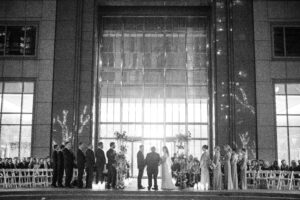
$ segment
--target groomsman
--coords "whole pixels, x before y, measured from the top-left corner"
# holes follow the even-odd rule
[[[138,171],[138,189],[143,189],[146,187],[143,187],[141,183],[141,178],[142,180],[145,165],[144,152],[144,145],[140,145],[140,149],[137,154],[137,160],[139,173]]]
[[[93,178],[93,174],[95,163],[95,158],[93,150],[92,151],[93,147],[91,143],[90,145],[89,143],[88,148],[86,152],[86,188],[91,189],[92,187]]]
[[[63,146],[65,145],[61,145],[59,150],[58,151],[57,164],[58,174],[58,178],[57,183],[58,181],[58,187],[63,187],[62,182],[63,177],[64,173],[64,160],[63,151],[65,147]]]
[[[73,174],[74,162],[75,158],[74,155],[71,150],[72,146],[70,142],[66,142],[65,145],[65,147],[63,151],[64,161],[64,167],[66,176],[65,177],[65,187],[67,187],[72,188],[71,183],[72,178]]]
[[[52,182],[51,186],[53,187],[57,187],[56,182],[57,182],[58,174],[58,146],[56,143],[53,147],[52,158],[52,163],[53,173]]]
[[[107,189],[110,189],[110,187],[115,188],[116,184],[116,161],[115,159],[116,153],[114,149],[115,149],[115,144],[116,143],[112,142],[110,144],[110,148],[106,153],[108,161],[107,165],[108,169],[108,174]]]
[[[98,146],[96,150],[95,157],[96,155],[96,183],[97,185],[99,181],[99,179],[102,184],[104,179],[103,173],[104,167],[106,163],[106,160],[105,155],[103,149],[103,144],[104,143],[100,142],[99,141]]]
[[[82,181],[85,165],[85,156],[83,152],[84,144],[85,143],[79,142],[78,146],[77,155],[77,160],[78,176],[78,187],[81,188],[83,187],[83,181]]]

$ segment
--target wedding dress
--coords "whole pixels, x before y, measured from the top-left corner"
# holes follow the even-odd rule
[[[165,154],[164,154],[161,159],[162,161],[161,165],[162,167],[161,176],[162,174],[162,180],[161,189],[164,190],[171,190],[175,189],[175,187],[172,181],[171,170],[171,160],[169,156]]]

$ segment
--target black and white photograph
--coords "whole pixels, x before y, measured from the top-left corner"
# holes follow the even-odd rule
[[[94,200],[98,199],[117,200],[196,200],[233,200],[300,199],[300,0],[0,0],[0,199],[23,200]]]

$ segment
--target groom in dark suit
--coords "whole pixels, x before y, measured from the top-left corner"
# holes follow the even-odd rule
[[[144,145],[140,145],[140,149],[138,153],[137,152],[137,157],[138,171],[139,169],[138,174],[138,179],[137,177],[138,185],[138,189],[144,189],[144,188],[141,183],[141,179],[142,179],[145,166],[144,151]]]
[[[147,154],[145,162],[146,167],[147,166],[148,184],[148,190],[150,190],[152,186],[152,176],[154,180],[154,190],[158,190],[157,182],[158,168],[158,167],[160,163],[160,158],[159,154],[154,151],[156,151],[155,147],[151,147],[151,152]]]

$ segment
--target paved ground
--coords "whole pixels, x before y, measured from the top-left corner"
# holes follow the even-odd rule
[[[130,199],[137,200],[180,200],[199,200],[203,199],[214,200],[212,199],[221,200],[265,200],[274,199],[278,200],[282,199],[287,200],[289,199],[294,200],[300,200],[300,191],[274,191],[268,190],[224,191],[202,191],[191,188],[182,190],[164,191],[152,191],[142,190],[138,191],[136,187],[136,180],[130,180],[125,190],[107,190],[95,187],[89,190],[85,189],[80,189],[42,188],[28,188],[6,189],[0,189],[0,200],[5,199],[28,200],[26,199],[39,200],[50,200],[62,199],[66,200],[77,199],[92,200],[96,199],[113,200],[126,200]],[[143,181],[144,186],[147,186],[147,181],[145,178]]]

